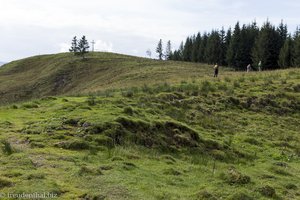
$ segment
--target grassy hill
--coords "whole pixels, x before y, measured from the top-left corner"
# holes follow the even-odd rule
[[[98,91],[103,91],[109,89],[117,89],[137,86],[141,86],[145,84],[151,85],[165,82],[172,83],[191,78],[207,76],[212,74],[211,67],[203,65],[179,62],[161,61],[110,53],[90,53],[87,60],[83,61],[81,58],[75,57],[69,53],[38,56],[12,62],[3,66],[0,70],[0,103],[4,103],[51,95],[87,93]]]
[[[261,199],[300,199],[300,69],[295,69],[256,73],[222,72],[221,78],[215,79],[208,76],[211,72],[211,67],[196,64],[164,62],[112,54],[98,54],[91,56],[98,60],[103,56],[103,63],[89,61],[84,66],[68,54],[36,57],[8,64],[1,71],[1,91],[5,90],[3,83],[12,90],[7,90],[6,98],[10,99],[13,88],[22,88],[21,77],[26,84],[42,83],[33,88],[43,88],[49,92],[31,93],[44,98],[18,103],[11,103],[0,108],[0,193],[15,193],[52,192],[62,199],[228,199],[236,200]],[[63,73],[72,85],[67,84],[54,91],[52,87],[56,80],[48,77],[60,77]],[[97,92],[92,95],[84,95],[82,93],[120,87],[125,89],[115,91]],[[60,73],[62,69],[74,69],[78,72]],[[20,81],[13,79],[10,85],[7,76],[18,77]],[[43,96],[47,94],[60,94],[56,97]],[[106,56],[118,58],[109,60]],[[70,62],[60,62],[59,58],[65,60]],[[39,66],[47,66],[43,71]]]

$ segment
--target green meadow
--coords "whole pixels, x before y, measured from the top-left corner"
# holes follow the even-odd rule
[[[235,72],[228,68],[221,69],[219,78],[212,78],[212,66],[180,62],[160,61],[107,53],[93,53],[84,61],[69,54],[39,56],[13,62],[0,69],[0,142],[0,193],[40,193],[47,192],[56,194],[58,199],[183,199],[216,200],[221,199],[240,200],[273,199],[300,199],[300,69],[294,69],[249,73]]]

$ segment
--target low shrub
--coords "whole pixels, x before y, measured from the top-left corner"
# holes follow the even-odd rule
[[[2,147],[2,152],[7,155],[10,155],[14,153],[14,150],[10,143],[6,140],[5,140],[1,141],[1,142],[3,146]]]

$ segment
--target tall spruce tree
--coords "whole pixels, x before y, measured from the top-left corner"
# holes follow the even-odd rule
[[[229,48],[231,42],[232,34],[231,28],[230,27],[227,31],[225,41],[225,50],[226,48],[225,55],[225,65],[228,65],[227,59],[227,55]]]
[[[193,42],[191,37],[188,37],[186,40],[183,51],[183,60],[186,61],[192,61],[192,56]]]
[[[287,68],[292,66],[293,52],[293,42],[291,37],[289,35],[287,39],[286,39],[284,44],[280,52],[278,64],[279,64],[280,68]]]
[[[288,35],[288,31],[287,24],[284,24],[282,19],[281,22],[277,28],[277,31],[280,36],[280,40],[278,41],[280,46],[280,48],[282,48],[284,44],[286,39],[287,39]]]
[[[226,58],[228,65],[233,67],[236,68],[240,67],[239,64],[241,50],[241,41],[240,43],[241,37],[241,30],[239,22],[237,22],[235,26],[231,40],[227,53]]]
[[[219,59],[218,63],[221,65],[226,65],[226,54],[227,50],[226,39],[226,33],[224,29],[224,28],[223,26],[219,34],[220,36],[219,35],[220,39],[220,52]]]
[[[171,42],[170,39],[167,43],[165,53],[164,55],[166,60],[170,60],[172,57],[172,51]]]
[[[192,55],[192,61],[195,62],[199,62],[199,56],[198,56],[200,52],[199,53],[201,42],[201,34],[200,31],[197,35],[193,44]]]
[[[160,39],[156,49],[156,52],[158,55],[159,60],[162,60],[163,56],[163,52],[162,39]]]
[[[253,63],[257,63],[262,62],[262,68],[265,69],[274,69],[278,68],[278,61],[280,50],[280,36],[278,32],[276,31],[274,26],[268,21],[263,24],[263,25],[259,34],[255,42],[255,44],[252,53],[252,59]]]
[[[300,67],[300,30],[298,26],[294,36],[294,42],[293,57],[293,66],[296,67]]]
[[[198,54],[198,60],[199,62],[203,62],[203,63],[207,61],[207,58],[205,54],[207,46],[208,36],[209,35],[205,32],[204,32],[201,43],[200,44]]]
[[[251,23],[253,24],[245,25],[245,23],[242,27],[240,37],[239,54],[239,58],[240,59],[236,60],[236,65],[235,67],[240,70],[246,70],[246,66],[248,66],[248,64],[253,64],[252,61],[251,53],[254,46],[255,40],[257,36],[259,31],[256,25],[256,22]]]
[[[221,39],[218,31],[214,30],[213,30],[209,36],[208,38],[207,45],[205,52],[206,57],[209,64],[214,64],[220,62],[221,48]]]

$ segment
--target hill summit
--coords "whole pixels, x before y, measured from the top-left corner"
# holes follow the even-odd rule
[[[117,88],[124,88],[140,86],[147,84],[151,85],[164,82],[179,82],[194,76],[204,76],[211,73],[208,67],[202,64],[198,64],[169,61],[160,61],[156,60],[111,53],[96,52],[94,53],[89,53],[86,60],[76,57],[70,53],[65,53],[50,55],[46,55],[36,56],[20,60],[14,61],[3,66],[0,71],[0,103],[6,103],[19,101],[51,95],[74,94],[86,94],[91,92],[100,91]]]

